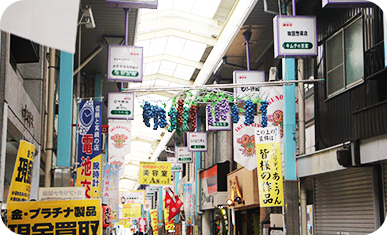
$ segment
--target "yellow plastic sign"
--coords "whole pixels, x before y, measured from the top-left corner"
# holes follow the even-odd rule
[[[35,149],[34,145],[25,141],[20,140],[20,142],[15,164],[15,166],[8,196],[8,202],[17,201],[29,201],[30,197],[30,190],[32,178],[33,166],[34,161]]]
[[[267,127],[263,128],[255,128],[255,137],[257,160],[257,168],[259,193],[260,203],[260,207],[269,207],[282,206],[284,205],[283,184],[283,180],[282,165],[280,147],[280,133],[278,127]]]
[[[171,163],[167,162],[140,162],[139,171],[139,184],[149,184],[166,185],[170,185],[171,183]]]
[[[94,235],[98,235],[102,234],[102,226],[101,199],[88,199],[86,200],[74,200],[52,201],[15,202],[8,203],[7,208],[7,227],[13,232],[17,234],[71,234]]]
[[[123,218],[137,218],[142,217],[141,204],[124,204],[123,207]]]

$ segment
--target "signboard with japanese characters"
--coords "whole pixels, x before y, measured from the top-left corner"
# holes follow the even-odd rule
[[[177,162],[180,163],[189,163],[193,162],[193,152],[190,152],[188,149],[188,147],[179,146],[178,148],[176,145],[175,149],[175,153],[177,158]]]
[[[18,152],[16,158],[15,165],[9,191],[8,198],[8,202],[17,201],[29,201],[30,197],[31,186],[34,161],[35,152],[35,148],[33,144],[27,142],[22,140],[20,140]]]
[[[188,151],[202,152],[206,152],[208,149],[208,145],[207,132],[188,132],[187,135],[187,143]]]
[[[7,227],[13,232],[17,234],[61,234],[98,235],[102,234],[102,224],[101,203],[101,199],[90,199],[86,200],[74,200],[27,202],[12,202],[7,204]]]
[[[170,185],[171,183],[171,163],[163,162],[140,162],[139,169],[139,184],[149,184],[166,185]]]
[[[376,5],[371,1],[359,0],[322,0],[322,7],[336,7],[334,8],[341,7],[363,7],[372,6]]]
[[[265,82],[265,72],[263,71],[235,71],[234,70],[233,75],[234,84],[245,84],[261,82]],[[243,97],[256,94],[260,89],[258,86],[246,85],[247,86],[234,88],[234,95],[239,97]]]
[[[123,218],[138,218],[142,216],[141,211],[142,213],[141,207],[142,209],[141,204],[124,204],[123,207]]]
[[[131,153],[131,121],[114,120],[109,120],[108,123],[109,123],[108,152],[108,160],[109,164],[113,165],[117,165],[119,168],[119,177],[122,177],[124,175],[125,165],[125,155]]]
[[[150,212],[151,226],[153,231],[153,235],[158,235],[158,213],[157,209],[151,209]]]
[[[101,165],[101,119],[102,115],[101,113],[102,109],[100,101],[92,101],[90,100],[86,101],[81,101],[79,105],[79,112],[78,141],[77,170],[76,187],[85,187],[85,195],[87,199],[100,197]]]
[[[119,169],[117,165],[113,165],[107,164],[104,167],[104,176],[102,194],[102,202],[106,204],[110,207],[111,211],[110,215],[110,219],[111,223],[118,222],[119,204]]]
[[[281,135],[278,127],[267,127],[263,128],[255,128],[255,138],[257,162],[258,168],[257,172],[258,176],[259,197],[260,201],[260,207],[267,207],[282,206],[284,205],[283,184],[283,177],[281,155],[280,145],[280,141]]]
[[[127,93],[112,92],[108,93],[108,111],[107,118],[110,119],[116,119],[133,120],[134,118],[134,93]]]
[[[120,194],[121,203],[124,202],[123,204],[144,204],[145,198],[145,191],[143,190],[139,190],[135,191],[131,191],[127,192],[121,191]]]
[[[206,130],[209,131],[230,131],[232,128],[232,122],[231,115],[231,111],[228,111],[226,115],[226,120],[224,120],[220,119],[218,123],[214,122],[213,121],[212,125],[208,125],[208,121],[207,120],[206,122]],[[207,111],[206,114],[206,121],[207,119],[208,115]]]
[[[278,15],[273,18],[274,42],[274,46],[275,58],[279,57],[290,56],[317,56],[317,39],[316,16],[290,16]]]
[[[120,45],[109,45],[108,52],[108,65],[107,78],[109,81],[120,82],[142,82],[143,78],[143,48],[141,47]]]
[[[147,219],[146,217],[142,217],[138,219],[139,231],[140,232],[146,233],[147,231]]]
[[[79,199],[77,200],[85,199],[85,188],[83,187],[40,187],[39,190],[39,199],[40,201],[47,200],[74,200]]]
[[[183,166],[182,163],[173,163],[175,162],[171,163],[171,168],[172,172],[181,172],[183,170]]]

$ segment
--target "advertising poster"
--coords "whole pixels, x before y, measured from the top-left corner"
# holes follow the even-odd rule
[[[88,199],[86,200],[74,200],[52,201],[41,201],[8,203],[7,212],[7,227],[13,232],[17,234],[102,234],[102,226],[101,203],[101,199]]]
[[[119,194],[119,169],[117,165],[114,165],[106,164],[104,168],[104,177],[102,193],[102,202],[108,205],[111,210],[110,219],[111,223],[118,222],[119,218],[118,216],[119,212],[119,206],[118,208],[119,202],[118,198]]]
[[[152,209],[151,211],[150,209],[150,214],[152,230],[153,230],[153,235],[158,235],[158,214],[157,209]]]
[[[171,163],[163,162],[140,162],[139,169],[139,184],[149,184],[166,185],[170,185],[171,183]]]
[[[87,199],[100,197],[101,177],[100,173],[101,171],[101,120],[102,116],[101,111],[102,111],[101,102],[88,100],[89,101],[81,101],[79,105],[78,147],[77,164],[77,172],[76,187],[85,187],[85,196]]]
[[[218,167],[219,166],[215,165],[201,173],[201,202],[202,208],[213,207],[211,199],[211,194],[218,192],[218,187],[217,183],[218,177]]]
[[[33,167],[35,153],[35,149],[34,145],[25,141],[20,140],[18,152],[16,158],[15,165],[9,191],[8,198],[8,202],[19,201],[29,201],[30,197]]]
[[[138,191],[120,192],[120,200],[122,204],[144,204],[145,202],[145,191],[143,190],[136,190]]]
[[[183,197],[185,214],[186,222],[186,226],[193,226],[194,218],[194,199],[192,193],[192,184],[190,183],[188,184],[184,184],[183,187]]]
[[[142,215],[141,204],[124,204],[123,207],[123,213],[122,211],[123,217],[124,219],[131,218],[137,218],[142,217]]]
[[[278,127],[266,127],[264,128],[255,128],[255,139],[257,154],[257,158],[258,168],[257,172],[258,176],[258,181],[260,205],[262,207],[284,206],[283,181],[283,177],[281,156],[280,145],[280,132]]]
[[[119,177],[122,177],[124,175],[125,155],[129,154],[131,150],[131,121],[113,120],[109,120],[108,125],[109,123],[108,140],[108,160],[109,164],[113,165],[117,165],[119,168]]]

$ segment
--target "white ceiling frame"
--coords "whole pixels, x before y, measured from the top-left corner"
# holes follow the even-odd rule
[[[143,81],[154,80],[159,80],[159,79],[175,83],[181,84],[183,86],[192,86],[194,82],[189,80],[189,81],[182,79],[165,75],[161,74],[157,73],[159,74],[154,74],[146,76],[143,77]]]

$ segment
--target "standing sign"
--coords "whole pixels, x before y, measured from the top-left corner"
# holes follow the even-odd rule
[[[190,152],[188,149],[188,147],[184,147],[180,146],[181,147],[175,147],[175,152],[177,159],[178,162],[181,163],[189,163],[193,162],[193,152]]]
[[[317,36],[316,21],[316,17],[312,16],[280,16],[278,15],[273,18],[274,42],[274,46],[275,58],[279,57],[290,56],[317,56]]]
[[[228,113],[227,111],[227,116],[226,120],[224,120],[220,119],[218,123],[214,122],[213,121],[212,125],[208,125],[208,112],[206,112],[206,130],[209,131],[230,131],[232,128],[232,122],[231,115],[231,111],[229,111]]]
[[[102,109],[100,101],[82,101],[79,106],[79,120],[78,139],[77,174],[76,187],[85,187],[85,195],[87,199],[92,198],[100,198],[101,162],[101,113]]]
[[[119,207],[119,199],[118,201],[119,195],[119,169],[117,165],[113,165],[107,164],[104,167],[104,177],[102,193],[102,201],[110,207],[111,211],[110,215],[110,219],[111,223],[118,222],[119,218],[118,219]]]
[[[124,174],[125,159],[125,155],[130,153],[131,149],[131,121],[122,121],[114,120],[116,121],[109,120],[109,124],[108,153],[108,160],[109,164],[113,165],[117,165],[119,168],[119,177],[122,177]]]
[[[143,48],[134,46],[109,45],[108,56],[108,64],[107,79],[111,81],[120,82],[142,82],[143,78]]]
[[[206,152],[208,149],[208,145],[207,132],[188,132],[187,143],[188,147],[188,151],[202,152]]]
[[[266,127],[264,128],[255,128],[255,139],[257,154],[257,158],[258,168],[257,172],[258,176],[258,181],[260,204],[261,207],[284,206],[283,183],[283,177],[281,156],[280,143],[280,132],[278,127]]]
[[[134,118],[134,93],[123,93],[116,92],[112,93],[108,93],[108,111],[107,118],[110,119],[118,119],[133,120]]]
[[[265,82],[265,72],[263,71],[235,71],[234,70],[233,75],[234,84],[244,84],[260,82]],[[260,89],[258,86],[245,86],[247,87],[242,87],[234,88],[235,97],[236,96],[243,97],[249,95],[253,95],[257,93]]]
[[[140,162],[139,169],[139,184],[149,184],[166,185],[170,185],[171,183],[171,163],[161,162]]]
[[[30,199],[30,195],[32,178],[33,166],[35,153],[35,149],[34,145],[25,141],[20,140],[18,152],[16,158],[14,170],[8,196],[8,202],[17,201],[27,201]]]
[[[90,199],[86,200],[75,200],[53,201],[20,202],[7,204],[7,227],[13,232],[17,234],[95,234],[93,235],[102,234],[102,224],[101,203],[101,199]]]

